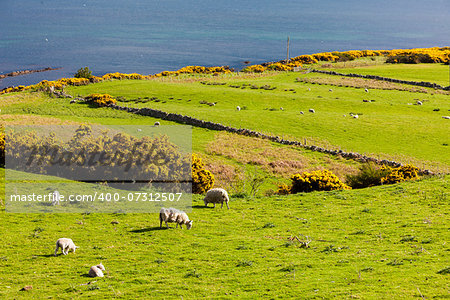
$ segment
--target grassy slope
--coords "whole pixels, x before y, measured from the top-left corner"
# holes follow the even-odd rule
[[[231,210],[201,208],[201,197],[197,197],[191,217],[195,222],[192,230],[158,230],[157,214],[90,214],[8,214],[0,212],[4,224],[9,224],[1,233],[0,266],[0,298],[35,298],[50,297],[75,298],[86,296],[101,298],[121,297],[128,298],[151,296],[160,298],[231,297],[251,298],[285,296],[307,298],[339,297],[386,298],[443,297],[448,295],[447,276],[435,273],[448,266],[448,176],[409,183],[352,191],[315,193],[300,195],[232,199]],[[211,116],[211,120],[220,120],[225,123],[244,126],[294,136],[308,136],[343,142],[354,136],[365,150],[375,138],[369,133],[380,132],[378,153],[400,149],[404,140],[394,129],[398,126],[406,130],[407,126],[383,116],[387,114],[405,120],[421,118],[431,132],[441,139],[447,123],[438,123],[439,116],[429,112],[430,107],[403,107],[417,97],[431,98],[429,103],[444,106],[448,96],[401,93],[384,94],[380,91],[371,91],[370,98],[376,97],[375,109],[363,115],[378,114],[378,121],[353,128],[350,123],[343,124],[339,119],[334,120],[341,128],[334,131],[319,112],[324,111],[329,116],[338,116],[351,110],[368,109],[359,102],[366,97],[361,90],[333,88],[333,93],[328,92],[329,87],[294,83],[294,74],[255,79],[258,85],[268,83],[278,87],[276,91],[240,90],[218,86],[201,86],[197,83],[162,83],[130,81],[107,83],[71,90],[76,94],[109,88],[108,93],[133,97],[155,95],[168,101],[164,104],[151,102],[151,106],[198,116]],[[8,120],[13,121],[15,114],[32,114],[79,122],[92,122],[104,124],[152,124],[156,120],[107,109],[91,109],[82,104],[70,105],[64,100],[40,97],[20,100],[7,98],[10,106],[2,108],[2,113],[13,114]],[[414,141],[403,145],[448,165],[448,150],[439,148],[420,128],[408,133]],[[81,247],[75,255],[52,257],[55,239],[63,236],[71,237]],[[204,152],[207,143],[213,140],[216,133],[194,128],[194,150]],[[85,276],[90,266],[100,262],[104,263],[109,273],[105,278],[96,281]],[[301,234],[311,236],[311,249],[301,249],[289,242],[288,237]],[[299,123],[289,107],[306,110],[313,104],[318,114],[302,116],[308,121]],[[235,105],[248,106],[245,120],[234,111]],[[214,108],[198,104],[199,100],[220,101]],[[285,107],[285,112],[261,110],[265,107]],[[32,284],[33,291],[19,292],[21,287]],[[297,90],[296,94],[282,90],[291,87]],[[47,122],[51,119],[33,119],[36,123]],[[182,101],[177,98],[192,99],[192,104]],[[338,106],[330,107],[329,101],[338,102]],[[7,96],[0,96],[0,103],[4,103]],[[369,141],[363,142],[364,135],[368,135]],[[112,220],[120,221],[117,225],[110,224]],[[305,93],[310,86],[312,96]],[[245,83],[249,79],[234,79]]]
[[[82,87],[73,87],[69,90],[74,94],[88,94],[94,92],[103,92],[132,99],[140,97],[158,97],[162,102],[134,103],[127,103],[132,106],[147,106],[170,112],[182,113],[206,120],[219,122],[237,127],[244,127],[284,136],[289,136],[298,139],[318,140],[340,147],[345,150],[385,156],[397,156],[397,159],[408,162],[403,156],[407,156],[416,160],[437,162],[444,166],[449,164],[448,138],[449,124],[441,116],[447,114],[449,96],[395,91],[373,90],[368,94],[361,89],[340,87],[332,87],[333,92],[328,92],[330,86],[299,83],[295,82],[295,77],[306,76],[316,76],[313,74],[284,73],[276,75],[260,77],[250,80],[237,77],[225,77],[217,80],[233,84],[251,83],[260,86],[267,84],[278,88],[271,91],[256,89],[237,89],[226,86],[206,86],[199,83],[184,80],[164,81],[157,80],[145,81],[106,82],[99,84]],[[423,106],[408,105],[408,103],[415,103],[416,99],[427,100]],[[350,112],[362,114],[358,121],[349,117]],[[198,102],[203,101],[218,102],[213,108]],[[248,110],[237,112],[235,105],[246,106]],[[364,103],[362,99],[372,99],[377,101],[372,103]],[[310,107],[316,110],[315,114],[306,113]],[[268,109],[281,107],[285,110],[269,111]],[[433,112],[434,108],[440,108],[440,112]],[[294,93],[284,89],[296,89]],[[305,111],[306,115],[300,115],[300,111]]]
[[[382,64],[384,65],[368,66],[349,68],[341,68],[336,71],[343,73],[353,73],[367,75],[375,75],[405,80],[418,81],[426,81],[436,83],[445,86],[450,85],[449,80],[449,66],[442,64]]]
[[[120,297],[129,298],[148,296],[166,298],[233,297],[247,298],[262,297],[328,298],[332,297],[393,298],[419,298],[418,288],[426,298],[448,295],[447,276],[435,273],[448,266],[448,211],[444,210],[448,202],[448,177],[354,191],[331,192],[253,199],[233,199],[230,210],[196,207],[190,216],[194,221],[193,230],[158,230],[157,214],[93,214],[89,215],[71,214],[2,214],[3,223],[8,224],[8,231],[2,230],[2,246],[0,250],[0,298],[54,297],[73,298],[88,296],[100,298]],[[63,236],[71,237],[80,248],[75,255],[53,257],[55,239]],[[109,272],[105,278],[93,280],[85,276],[90,266],[102,262]],[[288,237],[307,235],[312,239],[309,249],[302,249],[289,242]],[[18,292],[21,287],[32,284],[34,290],[27,292]],[[194,204],[201,205],[199,196]],[[115,219],[119,224],[110,224]],[[406,241],[412,235],[412,241]]]

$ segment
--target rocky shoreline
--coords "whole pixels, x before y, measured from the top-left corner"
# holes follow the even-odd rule
[[[61,68],[56,68],[46,67],[48,68],[33,70],[28,70],[16,71],[5,74],[0,74],[0,79],[3,79],[9,77],[13,77],[25,75],[35,73],[37,73],[49,71],[58,70],[63,69]]]

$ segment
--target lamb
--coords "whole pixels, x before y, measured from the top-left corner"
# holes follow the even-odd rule
[[[101,262],[100,264],[91,267],[88,274],[91,277],[104,277],[103,271],[105,271],[105,267],[104,267]]]
[[[72,250],[75,254],[75,250],[80,247],[76,246],[75,246],[74,242],[71,239],[67,238],[59,238],[56,243],[56,247],[54,255],[56,256],[58,250],[60,247],[63,255],[67,255],[70,250]]]
[[[169,208],[167,209],[163,207],[160,211],[159,217],[160,223],[160,228],[162,228],[162,222],[164,221],[167,227],[168,228],[169,228],[168,223],[177,223],[176,229],[177,228],[179,224],[181,229],[184,223],[185,224],[187,229],[191,229],[193,221],[188,219],[189,218],[186,213],[177,209],[173,208]]]
[[[229,204],[228,206],[229,198],[227,191],[221,188],[216,188],[209,190],[206,194],[204,201],[205,206],[207,206],[209,202],[214,204],[214,209],[216,203],[221,203],[221,208],[223,208],[223,203],[225,202],[227,206],[228,210],[229,208]]]

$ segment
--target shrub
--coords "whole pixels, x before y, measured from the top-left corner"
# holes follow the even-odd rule
[[[210,171],[205,169],[203,164],[202,159],[195,154],[192,154],[192,192],[195,194],[202,194],[212,188],[214,184],[214,175]]]
[[[90,79],[92,77],[92,73],[88,67],[83,67],[85,68],[81,68],[75,73],[74,77],[77,78],[83,78]]]
[[[111,104],[115,104],[116,103],[116,99],[114,99],[111,95],[107,94],[91,94],[85,98],[86,100],[87,101],[95,104],[100,107],[105,106],[107,106]]]
[[[256,73],[261,73],[265,71],[267,69],[264,66],[260,65],[252,65],[243,69],[242,72],[246,72],[249,73],[253,72]]]
[[[282,64],[278,62],[276,63],[270,64],[267,68],[267,69],[277,71],[288,71],[292,70],[292,67],[288,65]]]
[[[140,138],[124,133],[111,133],[106,130],[96,135],[89,125],[80,125],[73,134],[70,140],[62,141],[52,132],[45,136],[40,135],[35,131],[18,131],[10,130],[5,134],[9,145],[5,153],[9,162],[19,171],[33,172],[77,180],[81,178],[88,180],[97,180],[103,178],[114,178],[119,168],[123,168],[131,174],[142,181],[142,185],[151,184],[158,188],[158,182],[152,182],[162,178],[169,181],[176,182],[181,178],[185,178],[191,173],[190,156],[179,151],[178,147],[170,141],[168,136],[162,135],[151,138],[147,136]],[[93,153],[105,159],[89,160]],[[52,149],[52,155],[48,155],[48,153],[38,149]],[[28,164],[31,154],[36,159],[34,163]],[[128,186],[117,183],[117,188]],[[157,154],[149,154],[149,149],[153,149],[152,152]],[[53,161],[58,158],[57,163]],[[163,165],[161,159],[165,160]]]
[[[359,189],[360,188],[364,188],[374,186],[381,185],[381,179],[387,175],[389,171],[376,166],[374,163],[366,163],[361,166],[358,174],[354,175],[346,175],[347,184],[353,188]]]
[[[419,178],[419,169],[413,165],[407,164],[408,165],[401,166],[397,168],[392,168],[388,166],[384,166],[380,169],[387,173],[384,177],[381,178],[381,183],[384,184],[392,184],[400,182],[407,180],[415,180]]]
[[[292,186],[290,186],[286,184],[283,183],[278,185],[278,188],[276,192],[279,195],[286,195],[291,194],[291,192]]]
[[[301,174],[295,174],[291,176],[292,184],[293,182],[291,193],[307,192],[316,191],[326,191],[346,189],[352,189],[345,184],[335,175],[331,171],[327,170],[318,170],[310,173],[309,172],[305,172]]]

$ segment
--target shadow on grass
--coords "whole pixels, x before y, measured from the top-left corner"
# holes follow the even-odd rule
[[[210,209],[215,207],[211,206],[197,205],[193,205],[192,208],[206,209],[210,208]]]
[[[157,227],[151,227],[139,229],[137,229],[129,231],[129,232],[136,233],[142,233],[146,232],[159,230],[163,230],[167,229],[164,225],[161,229],[158,225]]]
[[[58,253],[57,256],[56,256],[53,254],[39,255],[33,255],[36,257],[44,257],[48,258],[51,257],[55,257],[62,255],[62,253]]]

